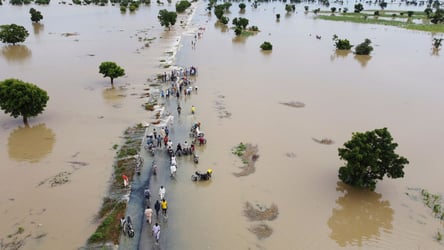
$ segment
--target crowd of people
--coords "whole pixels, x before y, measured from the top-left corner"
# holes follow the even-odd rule
[[[179,142],[173,143],[170,133],[172,124],[165,124],[161,126],[153,128],[146,138],[144,147],[154,154],[157,154],[166,151],[170,159],[169,163],[170,167],[170,174],[171,178],[175,178],[178,167],[178,157],[185,155],[190,155],[196,164],[196,158],[198,157],[195,152],[196,145],[203,145],[206,140],[204,137],[204,133],[200,131],[201,123],[196,121],[191,127],[190,139],[184,140]],[[170,102],[169,96],[177,96],[177,116],[180,116],[182,112],[182,107],[180,104],[181,96],[188,96],[192,93],[197,93],[197,86],[193,86],[188,76],[197,75],[197,68],[191,67],[177,70],[173,70],[170,74],[164,73],[162,79],[164,86],[160,91],[159,96],[166,102]],[[159,243],[161,228],[160,223],[167,221],[168,202],[166,196],[166,185],[161,185],[158,192],[158,197],[155,201],[153,207],[150,200],[151,194],[148,186],[145,190],[144,195],[145,195],[146,207],[144,211],[145,220],[151,227],[151,234],[157,245]],[[189,114],[194,116],[196,113],[196,108],[193,104],[190,109]],[[154,213],[156,217],[153,222]],[[170,116],[174,116],[166,112]]]

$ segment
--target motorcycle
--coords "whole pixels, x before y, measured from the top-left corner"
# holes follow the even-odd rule
[[[212,176],[212,169],[209,169],[204,173],[197,171],[191,176],[191,180],[194,181],[203,181],[210,180]]]
[[[135,232],[131,220],[130,216],[126,216],[128,217],[126,219],[122,218],[121,221],[121,223],[123,227],[123,233],[128,235],[131,239],[132,238],[135,236]]]
[[[156,146],[152,143],[148,144],[147,143],[144,147],[146,151],[147,151],[152,155],[150,156],[154,156],[155,152],[155,150]]]
[[[195,164],[196,162],[196,165],[199,161],[199,156],[195,153],[193,153],[193,160]]]

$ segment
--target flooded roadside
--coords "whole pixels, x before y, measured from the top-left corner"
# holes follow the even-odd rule
[[[33,27],[24,14],[28,15],[26,6],[19,7],[7,5],[0,6],[2,20],[24,25],[32,34],[23,45],[29,53],[13,53],[2,45],[2,50],[7,50],[0,58],[0,69],[0,78],[16,77],[36,84],[47,91],[50,96],[48,107],[42,115],[30,120],[31,128],[23,128],[20,118],[16,120],[2,113],[0,117],[2,129],[0,135],[3,140],[0,153],[1,164],[0,173],[11,181],[1,182],[0,206],[1,216],[0,235],[4,242],[21,227],[25,230],[19,237],[26,237],[25,249],[75,249],[81,247],[98,225],[94,219],[108,188],[115,151],[112,146],[120,143],[122,131],[136,122],[149,120],[149,113],[141,107],[147,99],[139,97],[148,86],[147,79],[158,73],[163,62],[171,61],[180,39],[174,32],[166,32],[158,25],[157,14],[159,6],[141,7],[136,14],[121,14],[117,7],[65,6],[55,5],[40,7],[45,18],[41,28],[32,35]],[[110,88],[110,82],[98,73],[98,65],[105,60],[115,61],[125,69],[127,76],[115,80],[115,89]],[[62,173],[70,173],[65,184],[52,187],[48,180]],[[152,39],[149,48],[145,47],[144,38]],[[179,24],[176,28],[178,35],[183,31]],[[71,36],[63,36],[64,33],[76,33]],[[83,162],[82,167],[71,162]]]
[[[277,3],[246,11],[251,24],[260,27],[261,33],[238,42],[230,29],[224,32],[215,24],[215,16],[208,17],[201,6],[195,17],[199,25],[208,23],[202,38],[197,41],[196,49],[191,49],[192,32],[178,40],[159,29],[149,30],[149,37],[163,37],[175,45],[180,40],[182,47],[175,62],[179,65],[196,65],[199,69],[199,95],[185,103],[183,109],[188,111],[192,104],[198,108],[194,119],[201,122],[209,140],[198,166],[186,166],[186,171],[178,171],[177,182],[169,191],[172,200],[170,218],[174,225],[169,228],[175,240],[168,243],[168,249],[197,249],[202,248],[225,249],[228,244],[239,248],[268,249],[284,249],[288,246],[310,249],[367,248],[422,248],[431,249],[440,247],[432,238],[440,224],[429,217],[422,205],[413,202],[403,195],[407,187],[422,187],[442,193],[439,178],[442,174],[439,156],[444,147],[439,139],[444,118],[432,111],[443,105],[440,94],[444,89],[438,84],[443,57],[429,55],[431,35],[388,27],[335,23],[311,19],[310,15],[299,13],[283,18],[278,24],[274,19],[281,6]],[[107,188],[114,151],[110,148],[118,142],[122,129],[146,118],[147,112],[139,108],[145,101],[138,96],[146,86],[146,78],[160,71],[159,58],[168,58],[175,53],[164,53],[164,40],[154,40],[149,49],[136,50],[142,46],[135,35],[146,28],[146,23],[157,22],[155,8],[144,8],[135,15],[127,15],[112,23],[114,9],[106,7],[82,21],[83,26],[69,24],[77,16],[71,12],[64,22],[54,26],[46,22],[42,31],[25,45],[30,51],[16,61],[10,56],[1,57],[0,68],[8,67],[8,72],[0,71],[1,78],[16,76],[45,88],[52,97],[47,110],[31,122],[33,127],[46,127],[42,145],[42,150],[30,157],[16,152],[10,157],[8,144],[3,144],[0,156],[2,163],[1,173],[10,180],[1,183],[0,205],[2,217],[1,235],[15,233],[17,225],[24,225],[25,233],[32,229],[34,239],[24,247],[30,249],[75,248],[82,244],[96,226],[92,221]],[[351,132],[368,130],[387,125],[400,146],[400,154],[408,156],[410,162],[403,180],[385,180],[379,183],[375,193],[367,195],[348,190],[337,183],[337,170],[341,163],[338,159],[337,148],[350,138]],[[269,237],[260,240],[248,229],[253,225],[243,214],[246,202],[268,206],[275,203],[279,210],[279,216],[266,224],[274,231]],[[330,38],[334,34],[346,37],[356,44],[368,36],[376,45],[374,55],[363,60],[352,55],[336,56]],[[257,145],[260,153],[254,174],[238,178],[233,175],[242,164],[230,151],[241,142]],[[107,79],[97,74],[99,62],[110,59],[126,67],[128,77],[117,79],[119,88],[112,90]],[[71,174],[69,184],[50,189],[48,185],[35,188],[38,183],[63,171],[71,171],[76,168],[69,163],[74,161],[89,163]],[[190,183],[190,173],[208,166],[216,171],[211,183]],[[1,114],[1,138],[8,138],[21,123]],[[266,39],[274,44],[272,53],[262,54],[258,47]],[[68,7],[55,10],[48,8],[46,19],[61,12],[68,14]],[[334,144],[325,145],[314,142],[313,138],[330,138]],[[297,109],[280,104],[300,101],[306,105]],[[24,138],[10,144],[16,149],[30,141]],[[78,32],[79,36],[61,37],[64,32]],[[233,4],[230,19],[240,15]],[[413,35],[415,42],[400,45],[399,41],[410,41]],[[101,27],[85,27],[91,23],[100,23]],[[45,58],[45,63],[39,64],[37,58]],[[314,34],[323,35],[321,40],[315,39]],[[415,58],[407,63],[404,58]],[[140,19],[151,17],[150,21]]]

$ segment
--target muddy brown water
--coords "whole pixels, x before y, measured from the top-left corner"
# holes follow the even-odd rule
[[[199,94],[183,104],[184,114],[193,104],[198,108],[195,116],[182,116],[187,122],[201,121],[209,143],[199,150],[201,157],[198,169],[214,168],[214,179],[207,183],[192,183],[189,178],[195,167],[177,170],[177,182],[168,184],[170,197],[169,220],[169,249],[354,249],[438,249],[444,247],[432,239],[442,226],[420,202],[412,201],[404,194],[408,187],[421,187],[437,193],[443,191],[441,178],[444,174],[442,163],[444,117],[440,109],[443,105],[442,67],[444,60],[442,55],[431,55],[432,38],[442,36],[390,27],[314,20],[311,13],[304,15],[301,5],[298,12],[285,16],[281,3],[265,4],[254,10],[248,7],[244,15],[262,31],[258,34],[244,39],[234,39],[234,33],[215,24],[215,16],[208,17],[203,10],[204,2],[196,12],[190,32],[176,25],[177,33],[187,31],[181,40],[158,26],[156,18],[160,6],[143,7],[134,14],[121,14],[117,7],[68,6],[53,3],[49,6],[38,6],[45,18],[41,26],[32,26],[29,20],[28,7],[0,6],[1,23],[17,23],[25,26],[32,33],[25,43],[16,48],[3,45],[0,60],[0,79],[14,77],[37,84],[49,92],[50,100],[44,113],[31,121],[31,128],[23,128],[21,120],[1,114],[0,174],[5,177],[0,184],[0,237],[5,239],[21,226],[33,236],[26,241],[25,249],[74,249],[82,245],[95,228],[94,216],[108,187],[114,153],[112,146],[120,142],[119,136],[126,127],[148,119],[150,115],[139,107],[145,101],[138,96],[147,86],[146,79],[163,70],[160,60],[169,60],[179,41],[182,45],[176,61],[179,65],[196,65],[199,69],[198,81]],[[410,160],[403,179],[381,181],[374,192],[360,192],[338,184],[337,169],[342,164],[337,155],[337,148],[350,138],[352,132],[369,130],[387,126],[398,144],[397,152]],[[264,222],[274,230],[269,238],[259,240],[247,228],[257,225],[243,216],[244,202],[279,206],[278,219]],[[241,163],[230,151],[238,142],[249,142],[258,146],[260,158],[256,162],[256,173],[245,177],[234,177]],[[331,38],[334,34],[348,39],[355,45],[370,37],[375,49],[369,58],[334,52]],[[115,80],[116,89],[110,89],[109,80],[98,75],[98,65],[105,60],[115,61],[126,69],[127,76]],[[63,171],[72,172],[69,183],[52,188],[47,184],[39,184]],[[190,48],[196,27],[206,27],[194,50]],[[262,53],[258,46],[264,41],[273,43],[272,53]],[[137,35],[149,38],[156,37],[148,49],[138,40]],[[280,103],[294,101],[305,103],[304,108],[291,108]],[[318,144],[311,138],[331,138],[335,143],[331,145]],[[234,3],[229,18],[240,16]],[[87,166],[75,167],[69,161],[88,162]],[[277,13],[281,14],[280,22],[274,21]],[[62,36],[63,33],[79,33],[73,36]]]

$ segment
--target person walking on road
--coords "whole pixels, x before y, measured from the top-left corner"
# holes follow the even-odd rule
[[[162,199],[161,204],[161,206],[164,217],[167,217],[167,211],[168,205],[166,200],[164,199]]]
[[[144,212],[145,214],[147,223],[151,224],[153,211],[150,207],[151,206],[147,206],[147,207]]]
[[[156,222],[154,226],[153,224],[152,233],[156,240],[156,245],[159,244],[160,232],[160,225]]]
[[[159,195],[161,200],[164,199],[166,192],[166,190],[164,186],[162,185],[159,190]]]
[[[156,202],[154,206],[156,212],[156,216],[158,219],[159,215],[159,212],[161,208],[161,204],[160,204],[159,200],[156,200]]]

